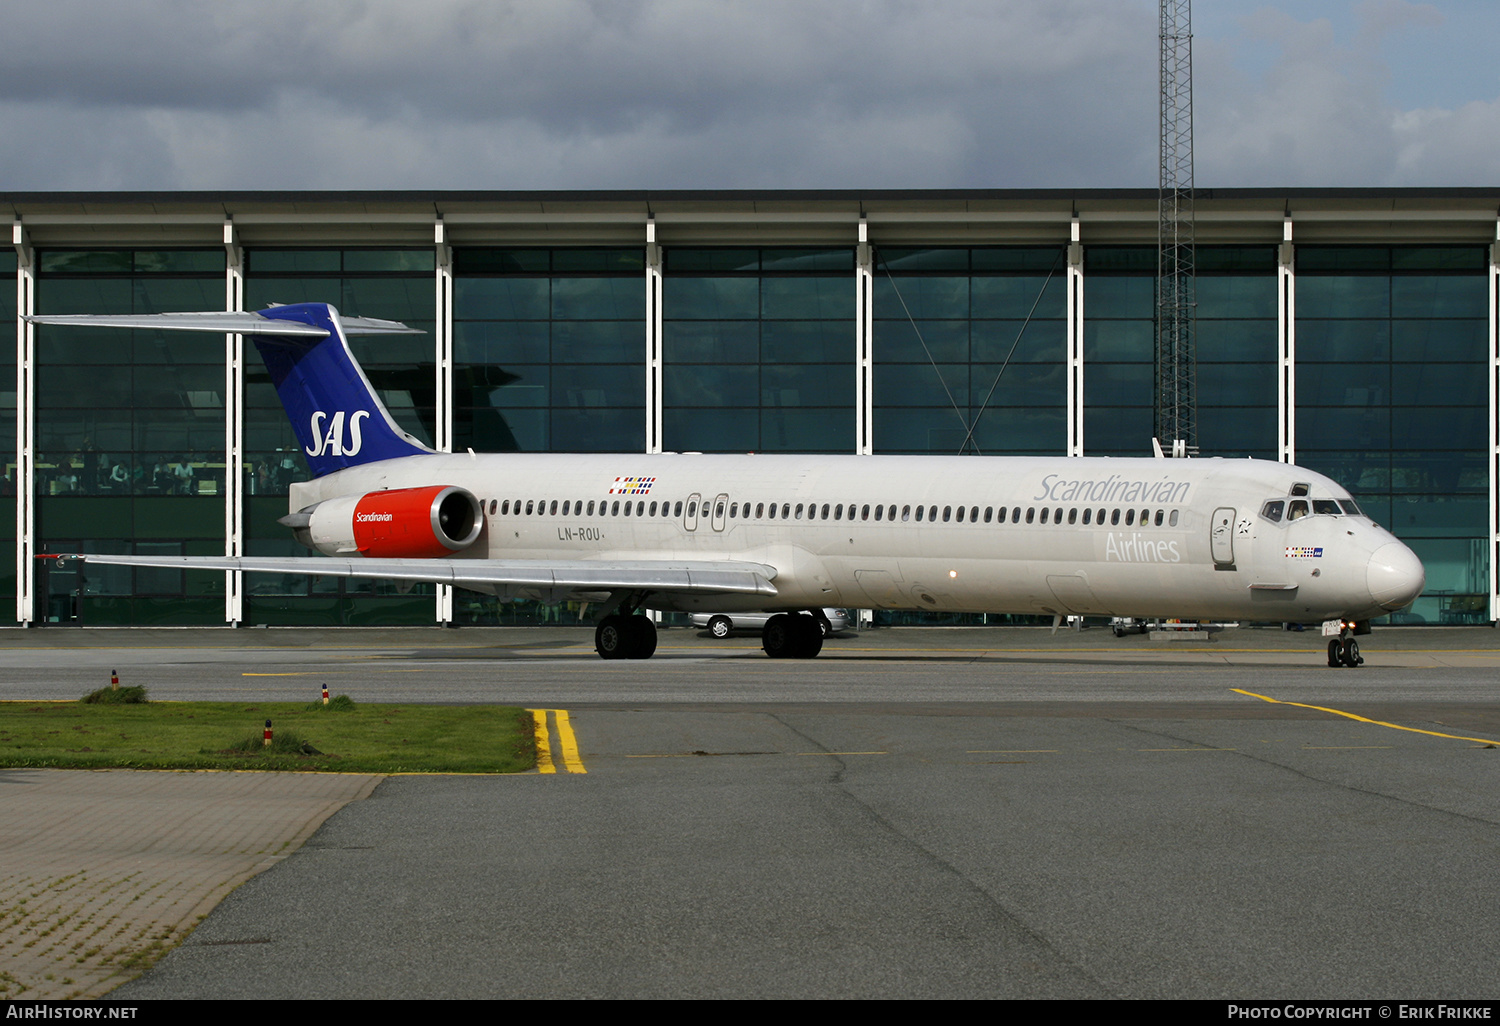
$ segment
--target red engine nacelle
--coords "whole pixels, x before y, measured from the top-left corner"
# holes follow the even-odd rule
[[[296,529],[300,542],[331,555],[358,555],[374,558],[431,558],[451,555],[468,547],[478,538],[483,522],[479,501],[467,490],[452,486],[431,486],[416,488],[386,490],[326,500],[281,520]]]

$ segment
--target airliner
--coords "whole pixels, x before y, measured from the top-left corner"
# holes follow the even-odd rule
[[[34,323],[244,334],[255,340],[305,454],[313,479],[291,485],[286,527],[319,557],[78,556],[100,564],[269,572],[443,583],[511,599],[597,601],[596,650],[603,659],[648,658],[656,651],[656,628],[647,611],[774,611],[762,632],[763,650],[774,658],[809,658],[821,651],[823,606],[1028,614],[1163,617],[1323,623],[1330,666],[1357,666],[1369,619],[1401,609],[1422,593],[1426,573],[1415,553],[1365,514],[1347,491],[1323,475],[1287,463],[1217,459],[661,454],[488,454],[435,452],[397,425],[348,348],[348,335],[414,332],[398,322],[342,316],[328,303],[298,303],[250,312],[29,316]]]

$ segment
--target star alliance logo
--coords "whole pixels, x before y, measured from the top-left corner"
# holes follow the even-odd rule
[[[353,456],[358,454],[362,446],[359,419],[370,417],[369,411],[359,410],[349,415],[347,441],[345,435],[345,411],[337,411],[329,421],[326,412],[320,411],[312,413],[310,421],[310,433],[314,441],[313,447],[304,450],[309,457],[330,456]],[[328,420],[326,434],[322,425],[324,420]]]

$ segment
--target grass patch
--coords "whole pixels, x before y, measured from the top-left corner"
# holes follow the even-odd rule
[[[80,699],[83,704],[147,704],[147,689],[143,686],[129,686],[127,687],[105,687],[92,692]]]
[[[533,722],[527,710],[503,706],[357,705],[350,700],[332,717],[320,702],[310,708],[306,703],[154,702],[146,704],[0,703],[0,768],[40,767],[57,768],[234,769],[365,772],[502,773],[532,770],[536,759]],[[261,744],[264,720],[272,719],[274,744],[268,749]],[[304,754],[304,744],[322,754]]]

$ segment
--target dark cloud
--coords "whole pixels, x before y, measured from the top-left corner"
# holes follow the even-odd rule
[[[1156,177],[1156,5],[1148,1],[1018,0],[1003,2],[580,0],[536,2],[273,2],[227,5],[140,0],[129,4],[58,2],[7,9],[8,56],[0,69],[0,171],[9,188],[758,188],[1151,186]],[[1339,46],[1330,31],[1272,12],[1253,16],[1245,35],[1276,47],[1278,67],[1262,80],[1235,71],[1233,41],[1199,40],[1199,184],[1380,184],[1397,172],[1417,174],[1455,152],[1484,163],[1485,153],[1460,131],[1487,123],[1485,111],[1402,112],[1382,107],[1374,39],[1425,14],[1395,0],[1366,0],[1359,40]]]

